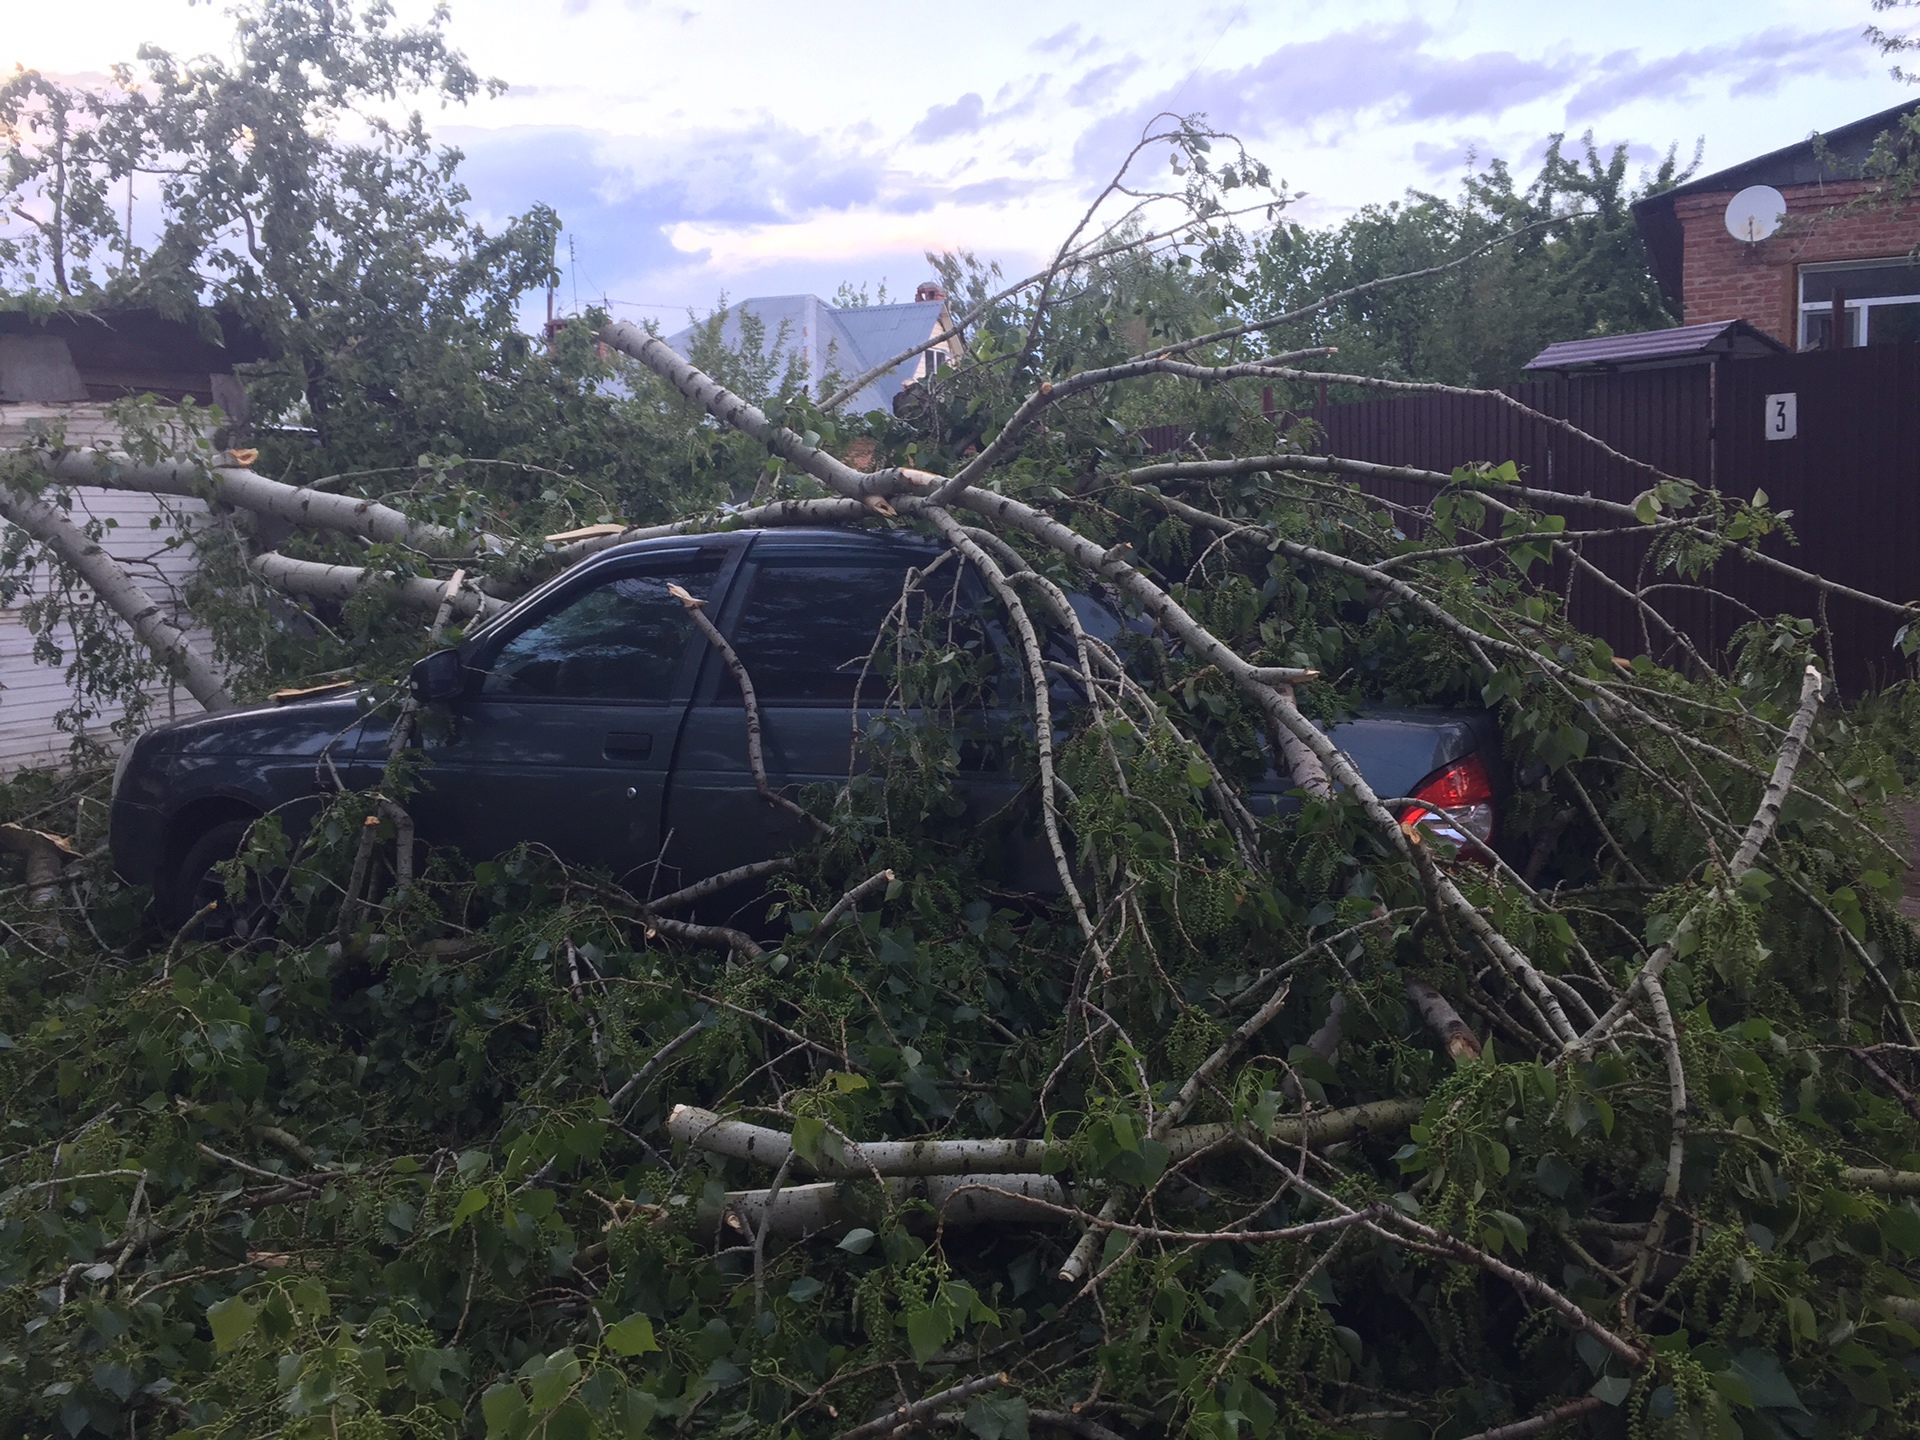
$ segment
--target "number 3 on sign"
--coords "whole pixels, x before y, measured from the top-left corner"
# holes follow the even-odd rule
[[[1792,393],[1767,395],[1765,402],[1765,434],[1767,441],[1794,439],[1797,434],[1797,393]]]

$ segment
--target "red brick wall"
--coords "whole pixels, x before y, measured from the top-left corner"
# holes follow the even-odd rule
[[[1788,218],[1772,238],[1752,245],[1735,239],[1724,226],[1725,208],[1733,193],[1687,195],[1674,202],[1684,238],[1683,263],[1684,324],[1743,318],[1790,345],[1797,345],[1798,266],[1811,263],[1900,256],[1920,243],[1920,208],[1876,208],[1855,213],[1833,213],[1868,189],[1862,181],[1783,188]]]

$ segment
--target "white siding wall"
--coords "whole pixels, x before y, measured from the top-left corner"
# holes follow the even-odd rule
[[[58,728],[54,718],[73,702],[63,662],[52,667],[33,660],[34,638],[21,615],[20,602],[0,609],[0,777],[34,766],[57,765],[65,761],[74,736]],[[163,499],[137,493],[88,488],[75,490],[74,521],[83,525],[90,519],[117,522],[101,537],[102,548],[119,561],[183,628],[191,628],[179,595],[195,564],[191,546],[167,550],[165,540],[178,532],[173,516],[206,517],[206,509],[198,500]],[[68,446],[113,446],[114,430],[100,405],[0,404],[0,451],[18,448],[35,431],[62,422]],[[161,682],[155,686],[155,721],[200,713],[201,707],[181,688]],[[88,727],[104,741],[111,738],[107,728],[120,713],[117,709],[96,717]],[[53,638],[67,657],[72,653],[72,636],[57,631]]]

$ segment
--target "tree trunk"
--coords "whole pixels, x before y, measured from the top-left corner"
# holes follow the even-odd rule
[[[191,650],[186,635],[163,616],[160,605],[109,556],[62,512],[42,498],[0,489],[0,515],[54,550],[131,629],[170,675],[176,677],[207,711],[231,709],[235,704],[211,664]]]

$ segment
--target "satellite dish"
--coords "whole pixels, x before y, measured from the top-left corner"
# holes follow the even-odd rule
[[[1746,243],[1755,243],[1770,237],[1779,229],[1787,210],[1786,200],[1776,188],[1756,184],[1741,190],[1729,202],[1725,216],[1726,227],[1733,237]]]

